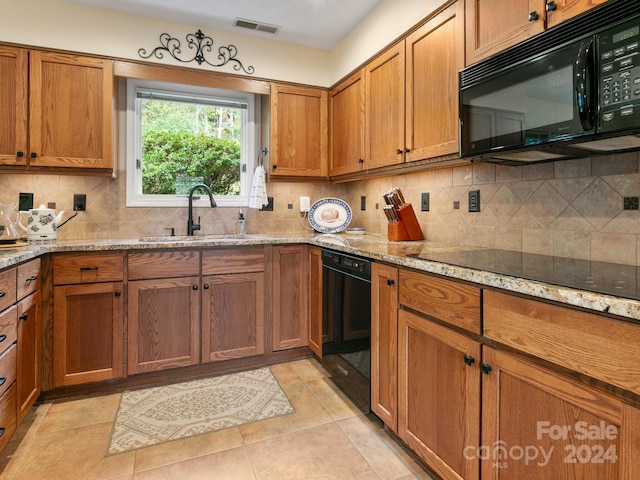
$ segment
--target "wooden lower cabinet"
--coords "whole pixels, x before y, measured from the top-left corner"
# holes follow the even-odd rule
[[[109,282],[54,286],[53,374],[54,387],[58,387],[113,379],[124,376],[124,307],[123,282]]]
[[[392,431],[397,432],[398,352],[398,269],[381,263],[372,263],[371,282],[371,377],[371,409]]]
[[[264,298],[264,272],[250,272],[203,276],[202,297],[202,362],[209,362],[264,354],[265,349],[264,337],[265,325]]]
[[[323,328],[323,288],[322,265],[322,250],[317,247],[309,247],[309,314],[308,346],[318,358],[322,358]]]
[[[17,419],[18,423],[22,420],[41,392],[41,343],[40,290],[18,301],[17,308],[18,319],[17,332]]]
[[[468,445],[479,445],[480,435],[480,372],[478,365],[480,354],[480,344],[466,336],[408,311],[400,310],[398,316],[398,359],[398,436],[439,475],[445,479],[477,479],[479,474],[479,460],[470,456],[466,458],[463,453]]]
[[[640,478],[640,411],[607,394],[509,354],[484,346],[483,351],[483,370],[489,372],[482,376],[482,445],[470,444],[465,449],[465,457],[482,460],[482,480],[513,479],[573,479],[594,480],[609,479],[630,480]]]
[[[180,277],[130,281],[128,285],[128,358],[127,365],[128,375],[190,365],[199,363],[200,294],[199,289],[200,277]]]
[[[273,246],[273,286],[272,297],[273,347],[274,351],[307,346],[308,322],[308,297],[307,293],[308,283],[308,247],[304,245]]]

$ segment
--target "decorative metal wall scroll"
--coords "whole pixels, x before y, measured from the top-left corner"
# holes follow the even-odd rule
[[[233,63],[233,69],[237,71],[241,70],[248,74],[254,74],[254,67],[252,66],[245,68],[241,61],[236,58],[237,53],[237,49],[234,45],[222,46],[218,47],[218,57],[219,63],[213,63],[205,57],[205,53],[212,51],[213,43],[213,39],[203,34],[200,29],[194,34],[188,34],[186,37],[189,49],[195,50],[195,55],[191,58],[186,59],[180,58],[181,50],[181,42],[167,33],[163,33],[159,36],[161,45],[155,48],[148,55],[146,49],[141,48],[137,51],[140,57],[146,59],[154,56],[161,60],[164,56],[163,52],[166,52],[178,61],[185,63],[196,61],[199,65],[205,63],[213,67],[221,67],[229,63]]]

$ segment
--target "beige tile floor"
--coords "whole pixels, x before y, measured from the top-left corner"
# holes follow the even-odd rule
[[[0,480],[93,480],[104,479],[127,480],[199,480],[204,479],[227,480],[368,480],[372,479],[401,480],[433,478],[383,429],[379,420],[362,414],[333,384],[317,361],[310,359],[272,366],[272,371],[296,410],[294,414],[111,456],[105,456],[113,423],[119,404],[120,394],[97,396],[40,404],[34,407],[0,456]]]

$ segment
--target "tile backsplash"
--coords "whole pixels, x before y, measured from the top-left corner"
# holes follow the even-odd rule
[[[387,224],[382,209],[384,202],[381,194],[393,186],[401,187],[407,201],[412,203],[427,240],[459,246],[479,246],[635,265],[640,265],[640,210],[623,210],[624,197],[640,197],[640,153],[633,153],[514,167],[482,163],[436,169],[345,183],[268,182],[268,194],[275,199],[273,213],[244,208],[247,233],[312,233],[309,224],[299,211],[299,196],[311,196],[311,202],[329,196],[341,197],[351,205],[353,213],[352,227],[365,227],[368,232],[386,235]],[[117,178],[80,176],[0,174],[0,199],[17,203],[20,192],[34,192],[34,205],[55,201],[58,210],[66,210],[65,219],[71,214],[74,193],[87,193],[87,209],[60,229],[60,240],[83,239],[133,238],[141,236],[166,235],[173,226],[178,236],[186,233],[187,208],[127,208],[125,200],[125,174],[120,171]],[[197,208],[195,214],[201,216],[202,234],[237,233],[238,208]],[[468,190],[480,190],[481,212],[468,213]],[[423,192],[430,194],[430,212],[420,212],[420,199]],[[362,196],[366,197],[366,211],[360,209]],[[454,202],[459,202],[459,209],[454,209]]]

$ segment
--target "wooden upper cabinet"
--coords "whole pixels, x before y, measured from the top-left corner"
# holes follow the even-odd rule
[[[28,71],[28,56],[27,51],[23,49],[4,46],[0,46],[0,114],[3,120],[3,125],[0,131],[0,165],[26,165],[27,153],[27,122],[28,108],[27,93]]]
[[[330,122],[331,126],[329,175],[333,176],[357,172],[366,167],[364,138],[365,121],[364,98],[365,93],[364,70],[359,70],[336,87],[330,91]]]
[[[405,161],[412,161],[458,153],[458,73],[464,66],[464,2],[457,1],[435,16],[405,40],[406,60],[406,122]]]
[[[37,51],[31,51],[30,56],[30,106],[29,110],[30,144],[29,161],[32,166],[112,170],[113,166],[113,74],[112,62],[104,59]]]
[[[275,176],[314,177],[326,177],[328,170],[328,94],[326,90],[320,88],[283,85],[273,83],[271,89],[271,175]]]
[[[606,1],[606,0],[512,0],[506,2],[497,2],[493,0],[466,0],[466,59],[468,65],[490,56],[559,24]]]
[[[497,2],[493,0],[466,0],[466,56],[467,64],[471,64],[477,61],[492,55],[545,30],[545,0],[511,0],[507,2]],[[538,19],[529,21],[529,14],[536,11]]]
[[[405,132],[404,126],[405,108],[405,42],[400,42],[375,59],[365,67],[365,106],[366,118],[365,153],[367,161],[367,169],[398,164],[404,162],[404,154]]]
[[[549,28],[557,25],[567,20],[603,3],[608,0],[555,0],[547,2],[547,27]]]

